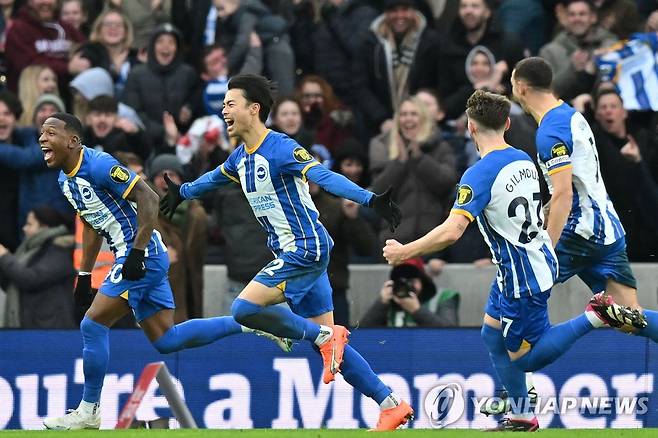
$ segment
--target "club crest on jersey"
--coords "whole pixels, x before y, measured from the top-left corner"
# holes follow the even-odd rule
[[[312,160],[313,158],[307,150],[302,147],[298,147],[294,149],[293,154],[294,159],[299,162],[302,163],[308,162]]]
[[[260,182],[265,181],[268,175],[267,169],[263,166],[261,164],[256,170],[256,177]]]
[[[551,150],[551,157],[553,158],[557,158],[562,157],[568,155],[568,151],[566,146],[562,143],[558,143],[553,146]]]
[[[463,185],[459,187],[457,197],[457,204],[460,205],[464,205],[468,203],[472,200],[473,196],[473,191],[471,187],[467,185]]]
[[[130,177],[129,171],[125,168],[118,165],[116,165],[111,168],[109,176],[115,182],[120,183],[124,183],[128,181]]]

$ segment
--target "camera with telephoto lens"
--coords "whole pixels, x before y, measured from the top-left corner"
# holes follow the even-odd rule
[[[399,298],[405,298],[410,297],[410,292],[416,292],[413,283],[413,279],[403,278],[399,278],[393,281],[393,294]]]

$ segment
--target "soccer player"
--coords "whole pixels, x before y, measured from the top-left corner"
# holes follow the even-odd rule
[[[490,248],[498,271],[492,286],[485,312],[482,336],[497,374],[511,397],[512,414],[494,430],[532,431],[540,427],[530,408],[524,375],[525,371],[537,370],[551,363],[572,346],[576,340],[595,328],[606,326],[629,328],[634,325],[643,327],[644,321],[640,313],[615,304],[611,297],[598,294],[592,298],[583,314],[562,324],[551,326],[548,317],[547,302],[558,271],[558,263],[548,235],[543,226],[538,172],[528,154],[506,144],[503,136],[510,123],[509,114],[510,102],[506,97],[478,90],[467,101],[468,130],[481,156],[480,160],[465,172],[458,186],[457,199],[446,221],[416,241],[403,245],[393,239],[387,241],[382,253],[390,264],[397,264],[407,259],[442,250],[459,239],[470,222],[476,218],[481,232]]]
[[[536,136],[539,164],[551,192],[547,225],[547,230],[558,257],[559,275],[556,282],[560,284],[577,274],[594,293],[604,291],[618,303],[643,312],[648,324],[645,328],[629,330],[634,334],[658,341],[658,312],[641,308],[637,299],[636,282],[626,253],[625,232],[607,193],[604,182],[601,177],[595,140],[589,124],[579,112],[553,95],[551,87],[553,75],[550,65],[543,58],[531,57],[517,63],[511,77],[514,98],[539,124]],[[528,375],[528,387],[532,388],[531,379]]]
[[[413,411],[407,403],[399,399],[375,374],[359,353],[347,344],[349,331],[333,322],[332,292],[327,273],[327,268],[333,241],[319,220],[319,214],[310,196],[307,181],[312,181],[331,193],[371,207],[394,229],[400,222],[400,210],[391,199],[391,189],[380,195],[364,190],[344,177],[325,168],[302,147],[286,135],[271,131],[264,126],[272,104],[272,91],[266,78],[255,75],[237,75],[230,79],[224,101],[223,114],[229,136],[239,138],[242,142],[218,168],[201,176],[195,181],[178,186],[169,181],[168,195],[161,202],[161,211],[171,215],[182,200],[196,198],[207,192],[231,183],[240,184],[258,220],[268,234],[267,244],[276,257],[259,272],[234,301],[232,307],[233,317],[242,325],[292,339],[305,339],[315,344],[321,353],[324,365],[323,382],[330,383],[339,370],[347,382],[380,405],[381,413],[376,430],[393,430],[413,417]],[[285,307],[272,305],[286,301],[292,311]]]
[[[244,328],[230,316],[190,320],[174,326],[174,302],[167,276],[169,264],[167,251],[155,226],[158,213],[158,195],[139,177],[108,154],[87,148],[80,143],[83,131],[80,121],[70,114],[56,113],[47,119],[42,126],[39,141],[48,167],[61,169],[59,180],[60,187],[83,221],[83,255],[75,293],[77,299],[84,300],[91,295],[91,272],[104,237],[114,253],[115,263],[100,288],[80,325],[83,338],[83,369],[85,378],[83,396],[78,408],[62,417],[45,419],[44,424],[48,429],[98,429],[101,421],[99,399],[109,359],[109,328],[132,308],[136,319],[155,348],[163,354],[207,344],[225,336],[253,330]],[[285,350],[289,350],[290,344],[265,333]]]

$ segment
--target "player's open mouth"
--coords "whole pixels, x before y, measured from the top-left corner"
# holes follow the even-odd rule
[[[230,129],[233,125],[234,124],[234,120],[229,118],[225,118],[225,123],[226,123],[228,128]]]
[[[44,159],[46,162],[51,160],[54,156],[54,152],[50,148],[42,147],[41,149],[44,155]]]

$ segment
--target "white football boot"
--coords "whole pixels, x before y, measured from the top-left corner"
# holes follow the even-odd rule
[[[68,410],[67,414],[61,417],[46,418],[43,422],[44,426],[48,429],[59,430],[99,429],[100,429],[101,420],[100,409],[95,409],[93,413],[88,413],[79,408]]]

